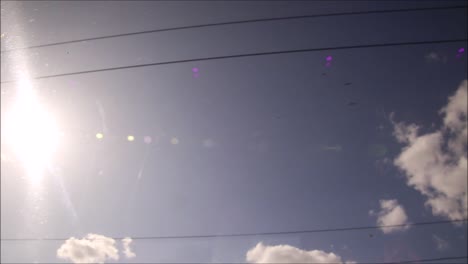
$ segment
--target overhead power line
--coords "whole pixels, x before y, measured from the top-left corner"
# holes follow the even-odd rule
[[[435,40],[427,41],[403,42],[392,43],[372,44],[359,45],[343,46],[332,47],[314,48],[305,49],[289,50],[266,52],[250,53],[231,55],[208,57],[171,61],[142,64],[106,68],[91,70],[66,73],[40,76],[30,78],[36,80],[70,76],[86,74],[119,70],[164,65],[184,63],[192,62],[207,61],[238,58],[262,56],[283,54],[300,53],[320,51],[341,50],[352,49],[373,48],[386,47],[405,46],[429,44],[455,43],[458,42],[466,42],[468,38],[462,39]],[[18,78],[17,80],[1,81],[0,84],[14,83],[20,81]]]
[[[442,261],[446,261],[459,260],[468,259],[468,256],[460,256],[458,257],[452,257],[434,258],[423,259],[415,260],[409,260],[397,262],[398,263],[416,263],[429,262]]]
[[[139,0],[137,1],[164,2],[349,2],[349,0]],[[414,2],[418,3],[426,1],[434,1],[432,0],[406,0],[405,3],[410,2]],[[374,0],[353,0],[353,2],[372,2],[376,0]],[[395,0],[377,0],[380,2],[395,2]],[[464,0],[451,0],[454,1],[466,1]]]
[[[420,11],[443,10],[462,9],[468,7],[465,5],[460,5],[458,6],[432,7],[417,8],[401,9],[379,10],[348,12],[333,13],[321,14],[307,15],[291,16],[271,18],[266,18],[245,20],[225,22],[214,23],[185,26],[150,30],[127,33],[104,36],[88,38],[52,43],[16,48],[2,50],[1,53],[5,53],[14,51],[48,47],[76,43],[121,37],[155,33],[199,28],[231,25],[253,23],[287,20],[304,19],[310,18],[331,17],[342,16],[357,15],[376,14]]]
[[[182,239],[205,238],[235,237],[263,236],[276,235],[299,234],[315,233],[334,232],[338,232],[358,230],[367,230],[385,228],[397,228],[402,227],[421,226],[430,225],[445,224],[467,222],[468,219],[462,219],[458,220],[435,221],[431,222],[420,222],[404,224],[394,225],[363,226],[359,227],[348,227],[334,228],[322,229],[302,230],[290,231],[268,232],[248,233],[226,234],[193,235],[167,236],[132,236],[131,238],[134,240],[151,240],[174,239]],[[63,241],[70,238],[2,238],[1,241]],[[125,238],[123,237],[112,237],[113,239],[118,240]]]

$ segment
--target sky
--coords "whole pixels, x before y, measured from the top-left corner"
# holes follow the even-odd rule
[[[208,27],[130,36],[8,52],[4,50],[71,40],[179,26],[286,16],[423,7],[466,5],[466,1],[251,1],[62,1],[1,1],[1,81],[22,80],[15,83],[1,83],[2,156],[1,167],[1,262],[10,263],[118,262],[123,263],[187,262],[242,263],[299,262],[318,263],[333,262],[364,263],[435,258],[467,255],[468,240],[466,223],[350,231],[260,236],[146,240],[131,239],[144,236],[175,236],[275,232],[360,226],[390,225],[467,218],[467,61],[466,42],[310,52],[182,63],[34,80],[34,77],[130,65],[259,52],[355,45],[468,38],[466,9],[327,17]],[[56,241],[8,241],[3,239],[40,238],[66,238]]]

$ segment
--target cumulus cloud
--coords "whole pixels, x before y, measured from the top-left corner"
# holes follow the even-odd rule
[[[64,242],[57,251],[57,257],[63,259],[68,260],[74,263],[104,263],[108,260],[119,260],[119,253],[116,245],[116,241],[112,238],[96,234],[89,234],[82,239],[79,239],[72,237]],[[127,258],[132,258],[137,255],[131,250],[130,245],[133,239],[127,237],[122,239],[123,253]]]
[[[374,213],[374,211],[369,211],[370,215],[377,215],[377,225],[382,226],[401,225],[408,224],[408,218],[403,207],[404,206],[399,205],[397,200],[380,200],[380,205],[381,209],[378,213]],[[383,233],[387,234],[391,233],[405,230],[409,228],[409,226],[402,226],[400,227],[382,227],[381,229]]]
[[[434,215],[442,216],[452,220],[468,218],[467,193],[467,135],[467,82],[465,79],[453,96],[449,97],[447,105],[441,109],[439,113],[444,116],[442,127],[435,132],[419,135],[419,126],[412,124],[398,123],[392,120],[394,127],[394,135],[397,140],[405,145],[398,157],[394,160],[394,164],[406,174],[407,185],[414,188],[426,197],[426,206],[432,209]]]
[[[63,259],[71,261],[74,263],[103,263],[107,260],[119,260],[118,250],[115,246],[115,240],[111,238],[104,236],[96,234],[89,234],[82,239],[78,239],[73,237],[65,241],[57,251],[57,257]]]
[[[412,142],[417,138],[417,134],[419,129],[418,125],[412,124],[407,125],[403,123],[398,123],[394,122],[394,130],[393,134],[399,143],[407,143]],[[390,113],[390,118],[393,123],[394,114],[395,113]]]
[[[127,238],[122,239],[123,251],[124,255],[128,258],[132,258],[136,256],[136,254],[131,250],[130,245],[132,241],[132,239],[128,237],[125,237]]]
[[[329,253],[319,250],[305,251],[289,245],[285,245],[267,246],[260,242],[255,247],[251,249],[247,252],[246,259],[248,263],[343,263],[341,257],[333,253]]]
[[[433,240],[436,245],[438,251],[443,251],[449,248],[449,243],[445,240],[441,238],[436,235],[433,235]]]

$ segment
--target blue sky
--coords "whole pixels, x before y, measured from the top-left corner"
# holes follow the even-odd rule
[[[2,154],[6,156],[1,165],[1,238],[50,237],[81,238],[90,233],[111,237],[126,237],[246,233],[376,225],[378,216],[368,213],[381,211],[380,200],[396,200],[404,210],[408,223],[451,219],[448,215],[434,213],[421,189],[407,184],[416,162],[394,164],[406,146],[418,146],[416,140],[398,141],[394,133],[396,127],[405,128],[410,124],[419,125],[419,136],[449,129],[440,111],[467,78],[466,52],[456,59],[458,49],[467,47],[462,43],[326,51],[187,63],[88,74],[31,81],[63,133],[51,165],[38,185],[33,185],[12,150],[4,143],[3,120],[14,103],[16,84],[2,84]],[[31,77],[103,68],[182,59],[279,50],[394,42],[467,38],[467,9],[349,16],[259,23],[166,32],[72,44],[1,54],[1,81],[13,80],[21,69]],[[269,17],[383,9],[461,5],[463,1],[287,2],[79,2],[16,2],[1,1],[2,50],[18,47],[168,27]],[[306,251],[319,250],[336,254],[344,261],[371,262],[467,255],[467,226],[433,225],[386,233],[380,230],[256,237],[146,241],[137,239],[130,244],[137,257],[128,259],[120,256],[120,262],[244,262],[248,251],[261,242],[267,245],[289,245]],[[65,262],[55,256],[63,241],[5,242],[1,244],[1,262]],[[466,161],[466,142],[461,141],[462,153],[457,156]],[[437,241],[445,240],[448,246],[437,249]],[[331,67],[325,66],[327,56],[333,56]],[[152,144],[144,144],[144,136],[151,136]],[[199,69],[199,78],[194,78],[192,68]],[[95,133],[104,133],[103,141],[96,139]],[[125,140],[130,134],[135,136],[135,142]],[[466,129],[466,117],[458,123]]]

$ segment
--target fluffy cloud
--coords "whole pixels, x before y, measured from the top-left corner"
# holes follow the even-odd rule
[[[439,113],[444,115],[442,128],[432,133],[418,135],[419,127],[413,124],[408,124],[394,122],[394,134],[397,140],[406,145],[398,156],[393,163],[406,174],[407,184],[417,190],[427,198],[426,205],[431,208],[434,215],[442,216],[454,220],[468,217],[467,194],[467,130],[467,83],[465,79],[461,84],[455,94],[449,98],[448,103]]]
[[[399,205],[397,200],[380,200],[380,204],[381,210],[376,215],[378,216],[377,221],[378,226],[384,226],[401,225],[408,224],[408,219],[403,206]],[[388,234],[394,232],[401,231],[405,230],[409,228],[409,226],[403,226],[399,227],[382,227],[381,229],[383,233]],[[369,213],[372,215],[376,214],[372,211]]]
[[[406,125],[403,123],[394,123],[394,130],[393,134],[399,143],[407,143],[412,142],[416,139],[419,128],[418,126],[414,124]],[[395,113],[391,113],[390,116],[391,120],[393,120],[394,114]]]
[[[94,234],[89,234],[82,239],[79,239],[72,237],[65,241],[57,251],[57,257],[63,259],[68,260],[74,263],[103,263],[108,260],[119,260],[119,253],[114,239],[102,235]],[[137,256],[130,248],[132,239],[127,237],[122,239],[123,253],[128,259]]]
[[[79,239],[72,237],[64,242],[57,251],[57,257],[63,259],[72,261],[74,263],[104,263],[107,259],[118,260],[119,258],[118,251],[115,245],[115,240],[111,238],[96,234],[88,234],[85,238]]]
[[[133,252],[132,251],[130,247],[130,243],[132,242],[132,239],[128,237],[127,237],[123,239],[122,238],[123,251],[124,255],[128,258],[132,258],[136,256],[137,255]]]
[[[289,245],[264,246],[263,243],[258,243],[255,247],[251,249],[247,252],[246,259],[248,263],[343,263],[341,257],[333,253],[327,253],[321,250],[317,250],[305,251]]]
[[[445,240],[441,238],[436,235],[433,235],[433,240],[436,245],[437,249],[437,250],[442,251],[448,249],[449,245],[449,243]]]

